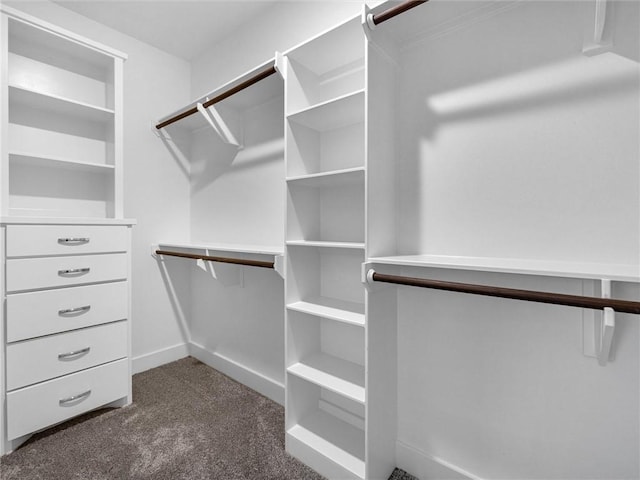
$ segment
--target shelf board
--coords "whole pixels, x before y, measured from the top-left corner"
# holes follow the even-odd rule
[[[364,167],[355,167],[353,168],[343,169],[305,175],[296,176],[287,178],[286,181],[291,185],[320,188],[355,184],[364,182],[364,175],[365,171]]]
[[[59,115],[64,115],[91,121],[102,123],[107,123],[114,120],[114,112],[113,110],[81,102],[55,95],[51,95],[38,91],[10,85],[9,90],[10,103],[27,106],[36,110],[53,112]]]
[[[38,155],[34,155],[24,152],[9,152],[10,161],[25,165],[39,168],[48,167],[72,169],[78,171],[98,173],[109,173],[115,170],[113,165],[96,164],[89,162],[84,162],[53,157],[46,157]]]
[[[364,89],[361,89],[341,96],[301,110],[287,116],[288,121],[302,125],[317,131],[324,131],[336,129],[364,121]]]
[[[365,438],[364,431],[342,421],[325,412],[319,410],[304,418],[288,430],[287,434],[295,439],[351,473],[357,478],[364,479],[365,473],[364,451],[365,447]]]
[[[301,246],[314,247],[329,248],[352,249],[357,249],[362,250],[365,248],[365,244],[360,242],[344,242],[322,241],[291,240],[285,243],[289,246]]]
[[[365,371],[363,366],[332,356],[321,353],[316,353],[287,368],[288,372],[321,387],[339,394],[361,404],[365,404]]]
[[[43,224],[64,225],[124,225],[128,226],[137,224],[137,219],[113,218],[83,217],[56,217],[52,216],[48,217],[26,216],[4,216],[0,218],[0,224],[9,225],[13,224],[18,225]]]
[[[316,297],[301,301],[294,302],[287,305],[287,309],[353,325],[357,326],[364,327],[365,323],[365,309],[364,304],[357,303],[323,297]]]
[[[205,250],[219,252],[244,253],[255,255],[267,255],[272,256],[283,255],[283,250],[281,247],[257,245],[241,244],[215,243],[169,243],[161,242],[156,245],[161,249],[170,248],[197,250]]]
[[[372,263],[401,266],[463,270],[559,277],[586,279],[609,279],[614,281],[635,282],[640,282],[640,265],[603,264],[508,258],[478,257],[431,255],[404,255],[402,256],[376,257],[367,260]]]
[[[274,74],[224,99],[219,103],[240,112],[261,105],[284,96],[284,83],[281,75]],[[159,123],[194,107],[199,103],[203,103],[237,86],[258,73],[263,71],[275,64],[275,59],[271,59],[242,74],[205,95],[195,100],[181,108],[161,118],[157,123]],[[209,125],[199,112],[184,118],[175,124],[188,131],[194,131]]]

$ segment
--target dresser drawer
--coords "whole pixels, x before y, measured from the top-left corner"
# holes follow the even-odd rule
[[[114,254],[76,256],[15,259],[7,259],[6,264],[6,278],[7,292],[84,284],[105,281],[122,280],[127,278],[127,253]]]
[[[126,321],[118,322],[11,344],[6,347],[6,390],[12,390],[122,358],[127,357],[128,345],[127,325]]]
[[[6,304],[6,333],[7,343],[95,325],[128,318],[128,281],[118,282],[15,294],[7,295]]]
[[[7,433],[10,440],[36,431],[63,421],[126,396],[129,391],[129,377],[128,358],[113,362],[7,393],[6,401],[7,409]]]
[[[99,253],[126,252],[128,244],[128,236],[127,227],[121,226],[107,226],[57,225],[8,225],[6,236],[6,247],[7,257],[61,255]]]

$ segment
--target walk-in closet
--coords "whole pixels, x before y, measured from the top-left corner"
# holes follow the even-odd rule
[[[2,303],[0,337],[0,476],[3,480],[47,478],[241,480],[640,479],[640,2],[633,0],[354,0],[145,1],[7,0],[0,3],[0,242]]]

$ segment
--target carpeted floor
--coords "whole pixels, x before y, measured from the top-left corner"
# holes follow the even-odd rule
[[[284,412],[281,406],[192,358],[186,358],[134,376],[133,385],[134,403],[128,407],[93,413],[38,434],[16,451],[0,459],[0,479],[5,480],[70,480],[74,479],[93,480],[196,480],[213,479],[236,480],[286,479],[299,480],[322,480],[321,476],[287,454],[284,449]]]

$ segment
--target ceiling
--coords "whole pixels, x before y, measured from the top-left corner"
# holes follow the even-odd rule
[[[146,43],[179,57],[190,60],[202,53],[207,47],[223,39],[245,23],[264,13],[279,0],[101,0],[52,0],[57,4]]]

